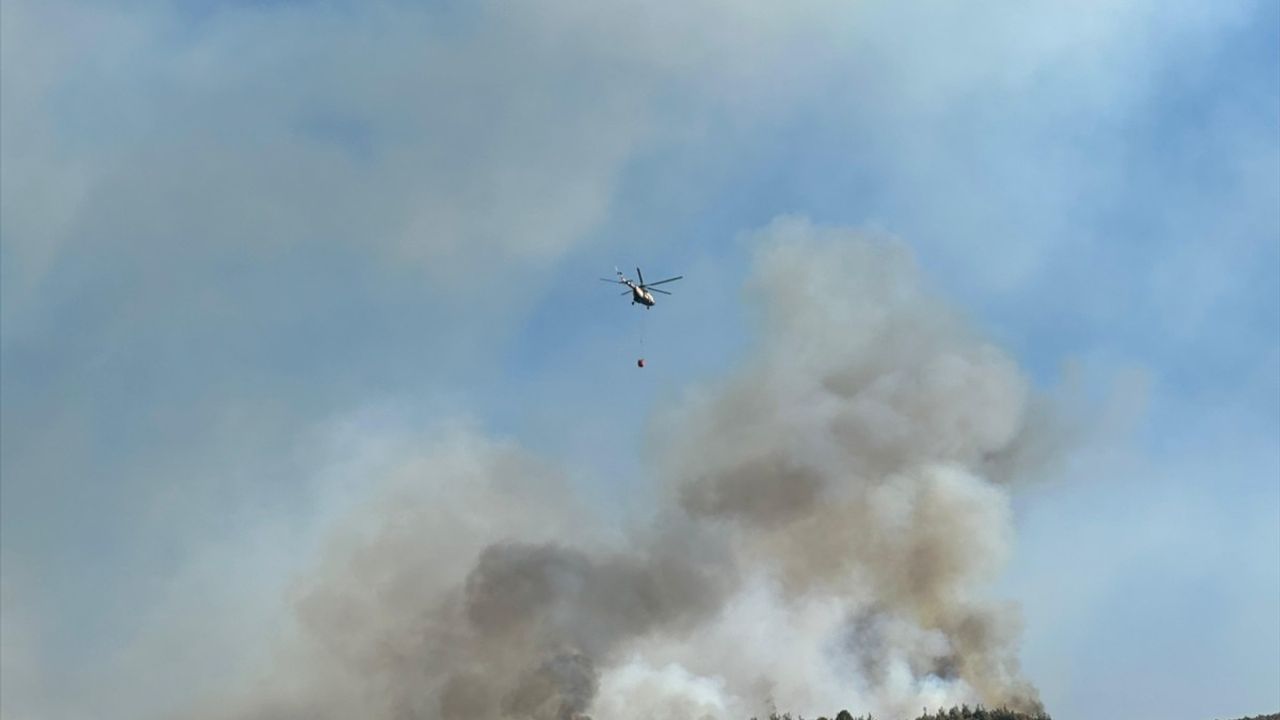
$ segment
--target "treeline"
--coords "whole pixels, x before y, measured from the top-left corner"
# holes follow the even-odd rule
[[[940,709],[933,713],[925,711],[913,720],[1051,720],[1050,716],[1042,712],[1030,714],[1002,708],[989,709],[979,706],[971,708],[965,704],[948,710]],[[871,715],[852,716],[846,709],[835,715],[834,720],[878,720]],[[803,716],[796,715],[771,713],[767,720],[806,720]],[[1268,716],[1257,720],[1280,720],[1280,716]],[[831,720],[824,715],[814,720]]]
[[[986,709],[980,705],[971,709],[966,704],[946,711],[939,709],[934,713],[925,713],[918,716],[915,720],[1051,720],[1050,716],[1042,711],[1031,714],[1015,711],[1004,708]]]
[[[988,709],[981,707],[971,708],[964,705],[947,710],[939,709],[935,713],[924,712],[913,720],[1051,720],[1050,716],[1042,712],[1030,714],[1015,711],[1004,708]],[[872,715],[853,716],[846,710],[837,714],[833,720],[876,720]],[[767,720],[806,720],[803,716],[796,715],[771,713]],[[1238,720],[1280,720],[1280,713],[1239,718]],[[813,720],[832,720],[822,716]]]

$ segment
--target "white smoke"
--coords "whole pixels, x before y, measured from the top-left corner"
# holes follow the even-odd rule
[[[925,290],[907,247],[893,239],[783,217],[755,235],[755,270],[746,295],[758,314],[758,343],[743,366],[711,385],[695,389],[656,425],[661,503],[646,528],[621,538],[586,508],[575,507],[553,468],[512,445],[462,433],[442,438],[398,470],[397,492],[362,518],[364,529],[336,542],[318,571],[303,583],[297,610],[304,638],[282,652],[279,667],[243,696],[211,704],[208,716],[250,718],[371,718],[596,720],[745,718],[777,709],[814,715],[846,708],[891,717],[931,706],[963,702],[1037,707],[1036,691],[1018,673],[1016,610],[992,601],[985,593],[1008,556],[1013,537],[1008,481],[1032,470],[1047,441],[1031,407],[1031,390],[1013,360],[974,333],[961,316]]]

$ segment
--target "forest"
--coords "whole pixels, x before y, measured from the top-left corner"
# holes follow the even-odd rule
[[[1002,708],[989,709],[979,706],[971,708],[967,704],[946,710],[940,708],[931,713],[926,709],[922,709],[922,713],[911,720],[1051,720],[1050,716],[1042,712],[1030,714]],[[908,720],[895,718],[882,718],[878,719],[871,715],[854,716],[846,710],[842,710],[832,718],[821,716],[812,720]],[[766,720],[806,720],[803,716],[773,713]],[[1272,720],[1269,716],[1258,720]]]
[[[979,706],[973,708],[963,705],[946,710],[940,708],[931,713],[925,709],[912,720],[1051,720],[1050,716],[1043,712],[1029,714],[1001,708],[989,709]],[[870,715],[854,716],[844,709],[833,718],[821,716],[812,720],[878,720]],[[779,714],[773,713],[766,720],[805,720],[804,716],[794,716],[789,713]],[[1280,720],[1280,713],[1239,718],[1238,720]],[[883,718],[879,720],[895,720]]]

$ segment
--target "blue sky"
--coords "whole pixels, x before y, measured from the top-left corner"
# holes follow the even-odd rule
[[[909,244],[930,282],[1083,426],[1053,473],[1015,492],[1018,543],[998,592],[1023,606],[1023,669],[1061,717],[1213,717],[1275,711],[1280,697],[1280,4],[1093,1],[1085,4],[707,3],[686,10],[547,2],[521,6],[388,3],[12,3],[4,5],[0,140],[3,407],[2,518],[5,716],[71,718],[94,706],[126,718],[183,706],[200,677],[234,672],[246,650],[215,645],[204,664],[171,658],[163,638],[250,637],[271,618],[333,520],[362,493],[334,467],[343,434],[410,436],[457,421],[518,442],[567,466],[586,499],[621,516],[644,513],[651,413],[740,363],[757,324],[740,302],[751,250],[745,236],[781,215],[890,233]],[[644,317],[596,280],[616,266],[687,278]],[[172,697],[143,702],[103,666],[146,667],[171,666]],[[215,584],[203,573],[266,539],[232,588]],[[172,622],[196,607],[209,612],[207,625]],[[633,368],[642,329],[649,368]]]

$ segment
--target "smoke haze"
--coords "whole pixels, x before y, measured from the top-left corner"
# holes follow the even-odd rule
[[[741,366],[722,379],[689,392],[676,409],[654,419],[661,504],[641,531],[621,535],[575,501],[555,469],[515,446],[463,431],[444,437],[398,473],[397,490],[353,523],[364,529],[334,542],[316,573],[301,584],[297,611],[304,633],[253,691],[198,717],[528,718],[532,720],[744,718],[776,708],[815,714],[844,707],[891,716],[953,701],[1038,707],[1037,692],[1018,674],[1016,613],[983,593],[1008,556],[1012,538],[1008,485],[992,479],[1022,448],[1044,442],[1030,431],[1027,383],[1014,363],[924,288],[907,247],[892,239],[782,217],[752,237],[756,265],[745,298],[758,317],[757,343]]]
[[[908,717],[949,702],[1036,702],[1064,717],[1247,717],[1280,702],[1280,211],[1280,4],[1097,0],[1080,3],[747,2],[186,2],[0,0],[0,719],[190,720],[591,716],[595,720],[742,718],[768,711]],[[614,266],[687,277],[651,313],[639,311],[594,279]],[[906,241],[850,229],[883,226]]]

